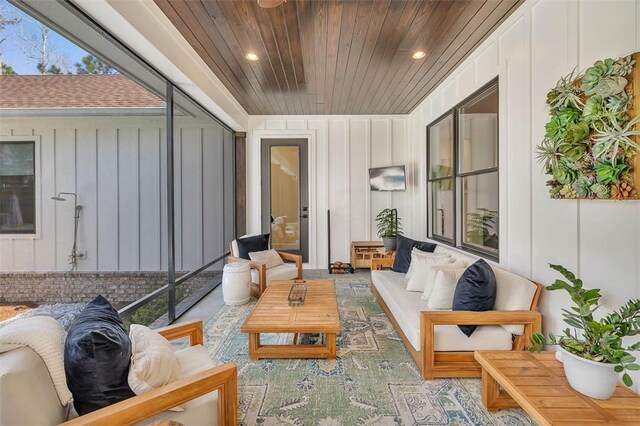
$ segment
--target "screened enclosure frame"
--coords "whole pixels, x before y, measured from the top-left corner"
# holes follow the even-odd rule
[[[135,65],[143,68],[160,81],[164,81],[166,92],[162,92],[159,87],[152,87],[139,79],[133,72],[122,73],[127,77],[140,84],[148,90],[162,98],[166,97],[165,119],[166,123],[166,184],[167,198],[165,208],[167,220],[167,283],[119,310],[121,317],[127,317],[143,306],[165,295],[169,298],[166,318],[161,325],[170,324],[207,294],[221,284],[221,280],[212,287],[198,293],[188,304],[177,307],[176,289],[195,276],[222,261],[230,254],[226,243],[221,255],[208,261],[199,267],[176,278],[176,246],[175,202],[174,185],[175,181],[174,156],[175,95],[178,94],[204,112],[207,118],[213,120],[231,135],[231,171],[232,178],[227,183],[223,172],[222,179],[223,203],[226,190],[230,188],[232,197],[232,238],[236,238],[236,217],[235,212],[237,200],[235,181],[236,132],[189,95],[179,88],[168,78],[71,2],[56,2],[54,6],[65,10],[65,16],[69,14],[97,33],[118,52],[123,53],[133,61]],[[69,25],[57,24],[43,12],[37,1],[25,0],[8,0],[13,4],[89,53],[93,54],[94,49],[73,32],[78,30]],[[57,9],[54,14],[59,21],[62,11]],[[223,238],[224,240],[226,221],[223,217]],[[223,151],[225,141],[223,134]],[[227,210],[223,208],[223,216]]]

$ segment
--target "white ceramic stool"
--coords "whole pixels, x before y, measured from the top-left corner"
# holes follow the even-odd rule
[[[248,303],[251,297],[251,277],[249,265],[247,263],[237,262],[233,262],[225,265],[223,269],[223,277],[222,282],[223,298],[226,305],[233,306],[241,305]]]

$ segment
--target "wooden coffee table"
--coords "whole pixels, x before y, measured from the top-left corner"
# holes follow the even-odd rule
[[[340,331],[340,325],[334,284],[333,280],[306,280],[307,287],[305,303],[299,306],[289,306],[287,300],[289,292],[294,281],[273,281],[259,299],[251,314],[247,318],[242,326],[241,331],[249,334],[249,359],[254,360],[261,358],[319,358],[336,359],[336,336]],[[261,333],[294,333],[294,345],[261,345],[260,338]],[[295,344],[298,333],[325,333],[325,345],[301,345]]]
[[[484,406],[490,411],[512,407],[522,407],[538,425],[566,425],[611,424],[640,425],[640,396],[620,384],[610,400],[599,400],[587,397],[573,390],[566,380],[562,364],[556,360],[553,352],[534,353],[522,352],[476,351],[475,358],[482,367],[482,397]]]

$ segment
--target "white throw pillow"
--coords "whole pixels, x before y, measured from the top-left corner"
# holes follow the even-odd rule
[[[254,252],[250,252],[249,256],[252,261],[265,264],[267,269],[270,269],[284,264],[282,259],[276,250],[272,249],[262,251]]]
[[[411,260],[409,268],[405,276],[405,279],[410,280],[414,270],[412,266],[418,262],[414,262],[414,258],[429,258],[436,259],[447,258],[452,257],[448,254],[434,254],[436,253],[422,251],[416,248],[413,248],[411,254]]]
[[[458,280],[462,275],[466,269],[441,269],[436,276],[434,288],[428,300],[427,307],[431,310],[446,310],[451,309]]]
[[[427,282],[427,275],[430,267],[449,263],[454,260],[450,257],[417,256],[412,260],[412,264],[415,264],[411,277],[408,282],[406,290],[418,292],[423,292]]]
[[[128,376],[128,383],[131,389],[138,395],[171,383],[179,378],[179,367],[171,343],[157,332],[141,325],[131,324],[129,335],[131,343],[132,356]],[[184,406],[172,408],[171,411],[184,411]]]
[[[434,265],[429,268],[426,279],[426,284],[421,298],[427,300],[431,294],[435,285],[435,282],[437,274],[441,269],[460,269],[464,270],[468,265],[465,260],[456,260],[452,258],[451,263],[449,263],[438,265]]]

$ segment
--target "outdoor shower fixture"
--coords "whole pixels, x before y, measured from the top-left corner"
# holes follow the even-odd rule
[[[83,206],[77,203],[77,194],[69,192],[59,192],[57,196],[51,197],[52,200],[57,201],[68,201],[63,195],[73,196],[74,202],[74,234],[73,245],[71,253],[69,257],[69,262],[72,266],[71,271],[77,270],[77,260],[85,258],[85,253],[78,253],[77,248],[77,239],[79,220],[80,216],[80,212],[83,208]]]

